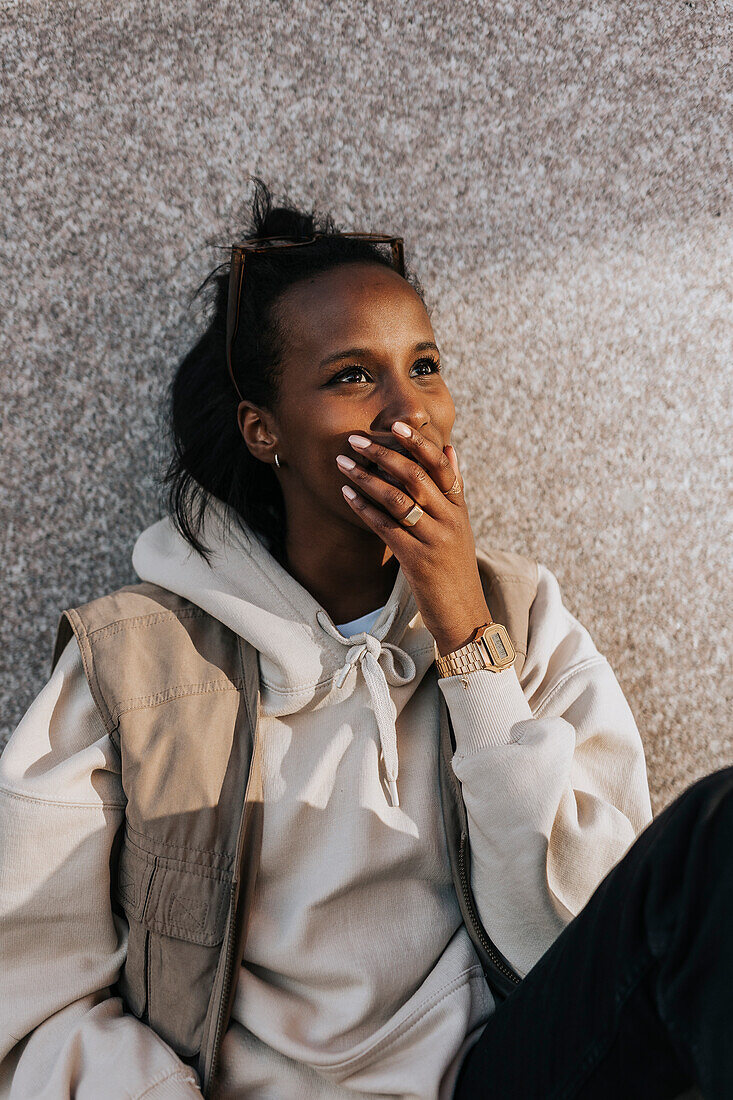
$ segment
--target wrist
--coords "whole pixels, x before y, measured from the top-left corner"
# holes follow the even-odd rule
[[[433,633],[434,640],[439,654],[442,657],[458,649],[472,641],[480,627],[493,621],[487,607],[484,612],[472,617],[470,623]]]

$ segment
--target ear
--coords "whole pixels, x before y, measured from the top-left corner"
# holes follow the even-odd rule
[[[239,404],[237,411],[237,420],[240,432],[251,454],[261,461],[269,462],[271,458],[271,453],[274,448],[273,439],[265,414],[255,405],[251,402],[244,400]]]

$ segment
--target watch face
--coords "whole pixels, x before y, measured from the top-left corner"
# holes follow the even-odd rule
[[[504,625],[492,623],[484,633],[481,639],[489,653],[493,666],[497,668],[504,668],[512,665],[516,656],[516,652]]]

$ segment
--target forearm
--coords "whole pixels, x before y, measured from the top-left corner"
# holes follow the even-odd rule
[[[561,680],[534,716],[513,667],[498,673],[481,671],[438,681],[446,696],[457,741],[452,767],[461,783],[468,817],[472,859],[472,887],[479,913],[489,935],[520,973],[525,974],[573,916],[578,913],[605,874],[620,859],[651,816],[643,751],[633,717],[605,658],[598,655]]]

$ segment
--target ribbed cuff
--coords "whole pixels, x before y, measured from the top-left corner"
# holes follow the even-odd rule
[[[532,711],[522,689],[515,668],[511,666],[499,672],[482,669],[461,675],[438,678],[438,683],[448,706],[456,740],[456,755],[465,756],[491,746],[496,747],[508,744],[517,739],[511,728],[518,723],[532,718]]]

